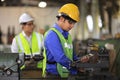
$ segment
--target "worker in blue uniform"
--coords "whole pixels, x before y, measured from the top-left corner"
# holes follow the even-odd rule
[[[70,67],[70,63],[73,61],[77,60],[77,55],[76,57],[73,51],[73,48],[71,36],[70,37],[69,31],[74,27],[75,23],[79,21],[79,11],[78,7],[75,4],[69,3],[64,5],[59,9],[58,14],[56,17],[57,17],[57,21],[54,25],[49,31],[45,33],[45,39],[44,43],[46,52],[46,70],[47,76],[56,76],[62,78],[66,78],[71,74],[77,74],[77,70],[74,68]],[[84,57],[80,60],[83,62],[86,62],[88,59]]]

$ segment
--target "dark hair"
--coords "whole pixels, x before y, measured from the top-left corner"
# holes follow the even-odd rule
[[[58,20],[59,20],[61,16],[66,19],[68,20],[72,20],[73,22],[77,22],[76,21],[69,17],[67,14],[63,13],[60,13],[56,16]]]

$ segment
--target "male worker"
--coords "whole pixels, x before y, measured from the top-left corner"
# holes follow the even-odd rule
[[[27,13],[23,13],[19,18],[19,24],[21,25],[22,31],[22,32],[15,36],[12,42],[11,49],[12,52],[15,53],[25,53],[26,56],[34,57],[36,55],[40,55],[41,52],[43,47],[43,35],[39,34],[39,33],[34,31],[35,26],[34,25],[34,18],[30,15]],[[29,68],[30,64],[34,63],[34,61],[32,58],[29,62],[28,60],[26,64],[25,62],[25,65],[21,67],[21,69],[25,69],[28,65]],[[42,60],[41,62],[37,62],[36,68],[42,68]]]
[[[70,68],[70,63],[75,60],[77,60],[77,57],[73,53],[73,49],[72,40],[70,35],[69,32],[74,26],[76,22],[78,22],[80,17],[79,16],[79,11],[78,7],[75,4],[69,3],[64,5],[59,9],[58,14],[56,17],[57,17],[57,21],[54,25],[53,28],[50,29],[45,35],[45,39],[44,43],[46,51],[46,59],[47,57],[46,62],[47,62],[46,67],[46,73],[47,73],[46,77],[53,77],[51,76],[55,77],[60,78],[58,77],[67,78],[69,74],[77,74],[77,70],[71,67]],[[88,59],[84,57],[84,58],[81,59],[81,61],[86,62]]]

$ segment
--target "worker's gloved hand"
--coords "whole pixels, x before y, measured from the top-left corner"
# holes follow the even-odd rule
[[[80,58],[80,61],[84,63],[84,62],[88,62],[90,58],[91,57],[85,56],[84,56]]]
[[[31,58],[29,61],[25,61],[25,64],[26,68],[36,67],[37,64],[35,60],[34,62],[34,59]]]
[[[94,56],[94,54],[90,54],[92,53],[88,54],[80,58],[80,61],[84,63],[84,62],[88,62],[90,59],[90,58]]]
[[[30,61],[25,61],[25,66],[27,66],[31,65],[34,61],[33,59],[28,60]]]

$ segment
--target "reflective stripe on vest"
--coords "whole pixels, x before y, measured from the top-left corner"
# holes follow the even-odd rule
[[[42,72],[42,76],[45,77],[46,77],[46,61],[47,63],[46,51],[44,47],[43,57],[44,56],[42,67],[43,66],[42,70],[43,68]]]
[[[25,52],[21,42],[20,36],[19,36],[17,37],[16,38],[16,42],[18,43],[19,47],[19,52],[23,52],[24,53]],[[18,39],[17,40],[17,38],[18,38]]]

